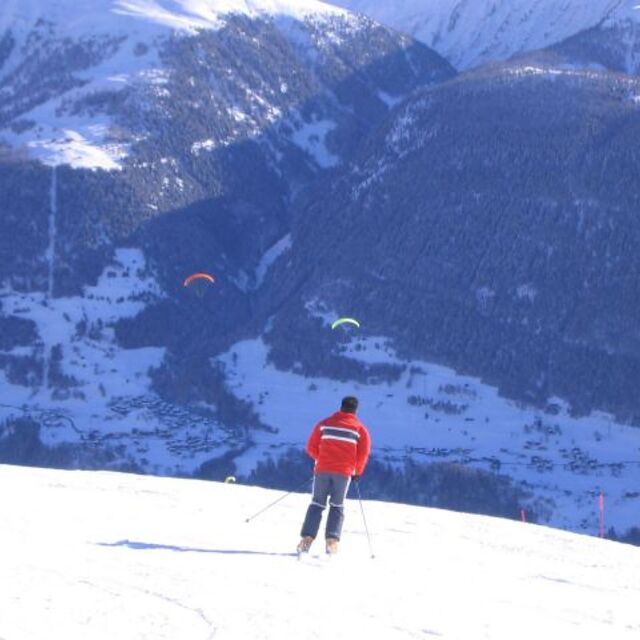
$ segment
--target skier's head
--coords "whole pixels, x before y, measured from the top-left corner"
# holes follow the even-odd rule
[[[341,406],[341,411],[355,414],[358,408],[358,399],[353,396],[347,396],[342,399]]]

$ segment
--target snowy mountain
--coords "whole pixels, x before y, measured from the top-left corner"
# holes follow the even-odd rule
[[[334,4],[365,14],[380,22],[412,35],[436,50],[457,68],[464,69],[490,61],[506,59],[516,54],[547,47],[562,41],[580,32],[596,26],[615,15],[623,15],[635,20],[636,0],[522,0],[401,0],[391,3],[375,0],[337,0]]]
[[[373,560],[357,500],[347,500],[344,536],[339,554],[331,559],[312,556],[300,562],[292,553],[309,495],[293,494],[247,524],[245,520],[283,495],[254,487],[103,473],[47,471],[4,466],[0,468],[0,481],[6,488],[0,532],[0,637],[16,640],[39,640],[44,637],[136,640],[152,637],[156,640],[181,638],[235,640],[290,637],[344,640],[360,636],[393,640],[410,637],[435,637],[451,640],[481,637],[509,640],[516,634],[524,640],[548,637],[578,640],[605,637],[610,640],[633,640],[640,631],[637,603],[640,592],[640,556],[634,547],[515,522],[429,509],[364,501]],[[329,615],[322,605],[328,594],[342,604],[339,615]]]
[[[606,70],[635,75],[640,74],[640,5],[634,2],[623,3],[608,14],[607,18],[592,28],[581,32],[543,51],[539,51],[529,55],[530,61],[570,68],[584,68],[592,70]]]
[[[324,171],[344,162],[359,139],[386,115],[391,105],[420,86],[452,77],[452,67],[424,46],[374,23],[320,3],[248,3],[103,1],[95,3],[61,0],[51,5],[36,2],[3,4],[0,55],[0,196],[7,202],[0,219],[0,278],[22,279],[28,271],[30,286],[74,293],[100,275],[115,246],[142,246],[172,272],[166,275],[170,286],[182,281],[186,272],[207,268],[219,273],[228,272],[240,297],[255,283],[265,253],[288,233],[289,201]],[[200,249],[175,241],[177,236],[192,235],[200,240]],[[53,228],[58,236],[55,254],[48,253]],[[163,214],[179,212],[182,224],[174,224]],[[49,220],[53,202],[60,214]],[[55,179],[47,166],[60,167]]]
[[[618,49],[618,54],[623,63],[619,65],[618,69],[631,74],[640,75],[640,3],[627,2],[620,5],[602,24],[602,30],[612,34],[613,48]]]
[[[409,40],[389,33],[342,10],[316,1],[240,1],[182,0],[178,1],[106,0],[78,2],[57,0],[53,3],[10,1],[0,10],[0,138],[16,150],[51,164],[69,164],[75,167],[121,169],[125,159],[156,131],[148,120],[161,117],[176,89],[185,93],[194,117],[208,113],[223,119],[215,126],[197,122],[190,138],[199,130],[203,138],[189,140],[193,154],[208,153],[243,139],[255,139],[270,125],[290,126],[289,143],[308,151],[317,164],[327,166],[339,161],[338,149],[325,146],[327,135],[339,126],[336,113],[317,112],[295,114],[293,107],[327,90],[328,69],[322,69],[322,58],[334,55],[365,34],[378,42],[376,52],[361,50],[357,61],[344,52],[332,73],[335,79],[343,78],[374,59],[411,46]],[[270,49],[272,73],[265,77],[264,70],[242,68],[247,54],[267,39],[275,40],[264,50],[263,65]],[[376,90],[397,97],[410,88],[401,77],[386,78]],[[224,41],[243,40],[248,51],[224,49]],[[284,59],[294,62],[295,72],[277,77]],[[317,64],[318,77],[310,78],[309,73]],[[415,73],[425,73],[417,59]],[[186,73],[181,87],[177,74]],[[345,108],[349,105],[345,95],[340,96]],[[194,49],[188,53],[185,41]]]
[[[354,391],[362,401],[361,416],[372,432],[374,460],[362,488],[366,495],[437,506],[471,512],[488,512],[517,520],[522,509],[537,520],[560,528],[593,533],[599,529],[598,499],[604,491],[608,505],[608,525],[621,534],[638,525],[638,493],[635,487],[640,477],[640,444],[636,427],[617,423],[612,416],[599,412],[577,418],[562,400],[553,397],[543,410],[502,398],[497,390],[472,377],[414,358],[402,358],[381,335],[338,342],[335,350],[354,364],[360,364],[365,377],[355,383],[279,369],[271,361],[275,350],[262,340],[243,341],[219,358],[231,391],[240,399],[251,404],[263,424],[272,426],[275,433],[254,433],[251,447],[235,458],[233,472],[244,478],[262,478],[254,469],[267,468],[277,455],[286,456],[292,447],[300,451],[306,442],[307,428],[318,419],[318,407],[332,407],[336,399]],[[412,466],[426,464],[464,466],[469,472],[468,484],[455,472],[431,478],[428,473],[412,473]],[[388,470],[407,478],[407,488],[394,494]],[[283,473],[308,472],[309,463],[300,465],[303,471],[291,463],[281,465]],[[289,397],[310,399],[292,406]],[[482,483],[496,496],[483,495]]]

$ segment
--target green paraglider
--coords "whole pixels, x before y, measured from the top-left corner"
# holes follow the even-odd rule
[[[356,319],[347,317],[343,317],[336,320],[331,324],[331,328],[334,329],[343,324],[350,324],[356,326],[354,327],[360,328],[360,323]]]

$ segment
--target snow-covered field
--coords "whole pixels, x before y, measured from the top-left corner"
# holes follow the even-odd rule
[[[365,501],[363,505],[371,538],[372,559],[358,500],[347,500],[344,536],[339,555],[331,559],[320,556],[300,561],[292,554],[309,496],[294,493],[249,522],[245,520],[284,494],[254,487],[108,473],[57,471],[0,466],[0,484],[4,487],[0,529],[0,635],[3,640],[81,639],[104,640],[280,640],[290,638],[327,640],[433,638],[448,640],[538,640],[545,637],[566,640],[635,640],[640,635],[640,548],[521,523],[410,506]]]

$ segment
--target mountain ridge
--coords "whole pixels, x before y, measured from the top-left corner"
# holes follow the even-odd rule
[[[432,0],[427,6],[414,0],[399,0],[392,9],[377,0],[341,0],[334,4],[368,15],[383,23],[410,34],[432,47],[459,69],[467,69],[487,62],[507,59],[514,55],[554,45],[580,32],[597,26],[605,21],[612,24],[622,19],[636,19],[636,0],[591,0],[588,4],[574,0],[555,1],[551,0],[503,0],[487,2],[469,2],[465,0]]]

